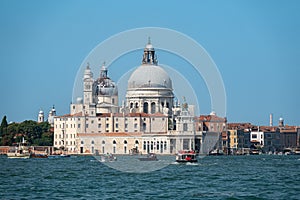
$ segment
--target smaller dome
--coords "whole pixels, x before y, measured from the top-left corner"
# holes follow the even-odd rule
[[[284,120],[281,116],[279,119],[279,121],[283,121]]]
[[[77,104],[82,104],[83,102],[83,101],[82,97],[78,97],[76,100]]]
[[[39,114],[43,114],[45,113],[41,110],[40,109]]]
[[[150,50],[154,50],[153,45],[151,44],[147,44],[145,48],[145,49]]]
[[[210,115],[214,115],[215,117],[216,113],[215,110],[214,112],[213,110],[210,114]]]

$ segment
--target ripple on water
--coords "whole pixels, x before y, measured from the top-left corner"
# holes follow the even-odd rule
[[[1,170],[0,175],[0,179],[2,183],[0,186],[0,197],[4,199],[39,199],[43,198],[52,199],[167,199],[284,199],[299,199],[300,166],[299,157],[291,156],[251,156],[227,157],[209,157],[201,159],[197,165],[189,165],[175,164],[170,160],[171,164],[159,170],[146,173],[128,173],[116,170],[98,162],[91,161],[94,157],[80,157],[68,159],[8,159],[5,157],[0,157]]]

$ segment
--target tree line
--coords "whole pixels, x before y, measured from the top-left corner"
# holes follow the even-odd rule
[[[1,123],[0,130],[0,145],[3,146],[10,146],[14,145],[19,142],[21,142],[23,137],[27,142],[28,145],[33,146],[52,146],[53,144],[53,134],[50,130],[51,126],[48,122],[44,122],[38,123],[35,121],[31,120],[27,120],[23,122],[19,123],[12,123],[8,124],[7,121],[6,116],[4,116]]]

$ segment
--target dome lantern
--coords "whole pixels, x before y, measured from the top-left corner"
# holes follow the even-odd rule
[[[155,54],[155,51],[151,43],[150,36],[148,39],[148,43],[144,49],[143,59],[142,60],[142,64],[144,64],[157,65],[158,61],[157,63],[157,58]]]

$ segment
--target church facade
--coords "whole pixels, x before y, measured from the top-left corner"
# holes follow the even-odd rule
[[[126,96],[126,101],[119,107],[118,96],[118,89],[116,83],[108,77],[108,68],[103,64],[100,71],[100,76],[95,79],[89,65],[86,68],[83,77],[83,98],[78,98],[76,102],[70,104],[70,114],[54,117],[54,148],[63,149],[69,153],[90,154],[101,153],[125,154],[142,153],[174,154],[183,149],[191,150],[192,149],[199,150],[202,142],[202,130],[195,128],[198,122],[198,118],[194,116],[192,107],[185,102],[181,104],[174,102],[174,97],[172,84],[172,80],[164,69],[159,66],[153,46],[149,41],[143,52],[142,64],[131,75],[128,81]]]

